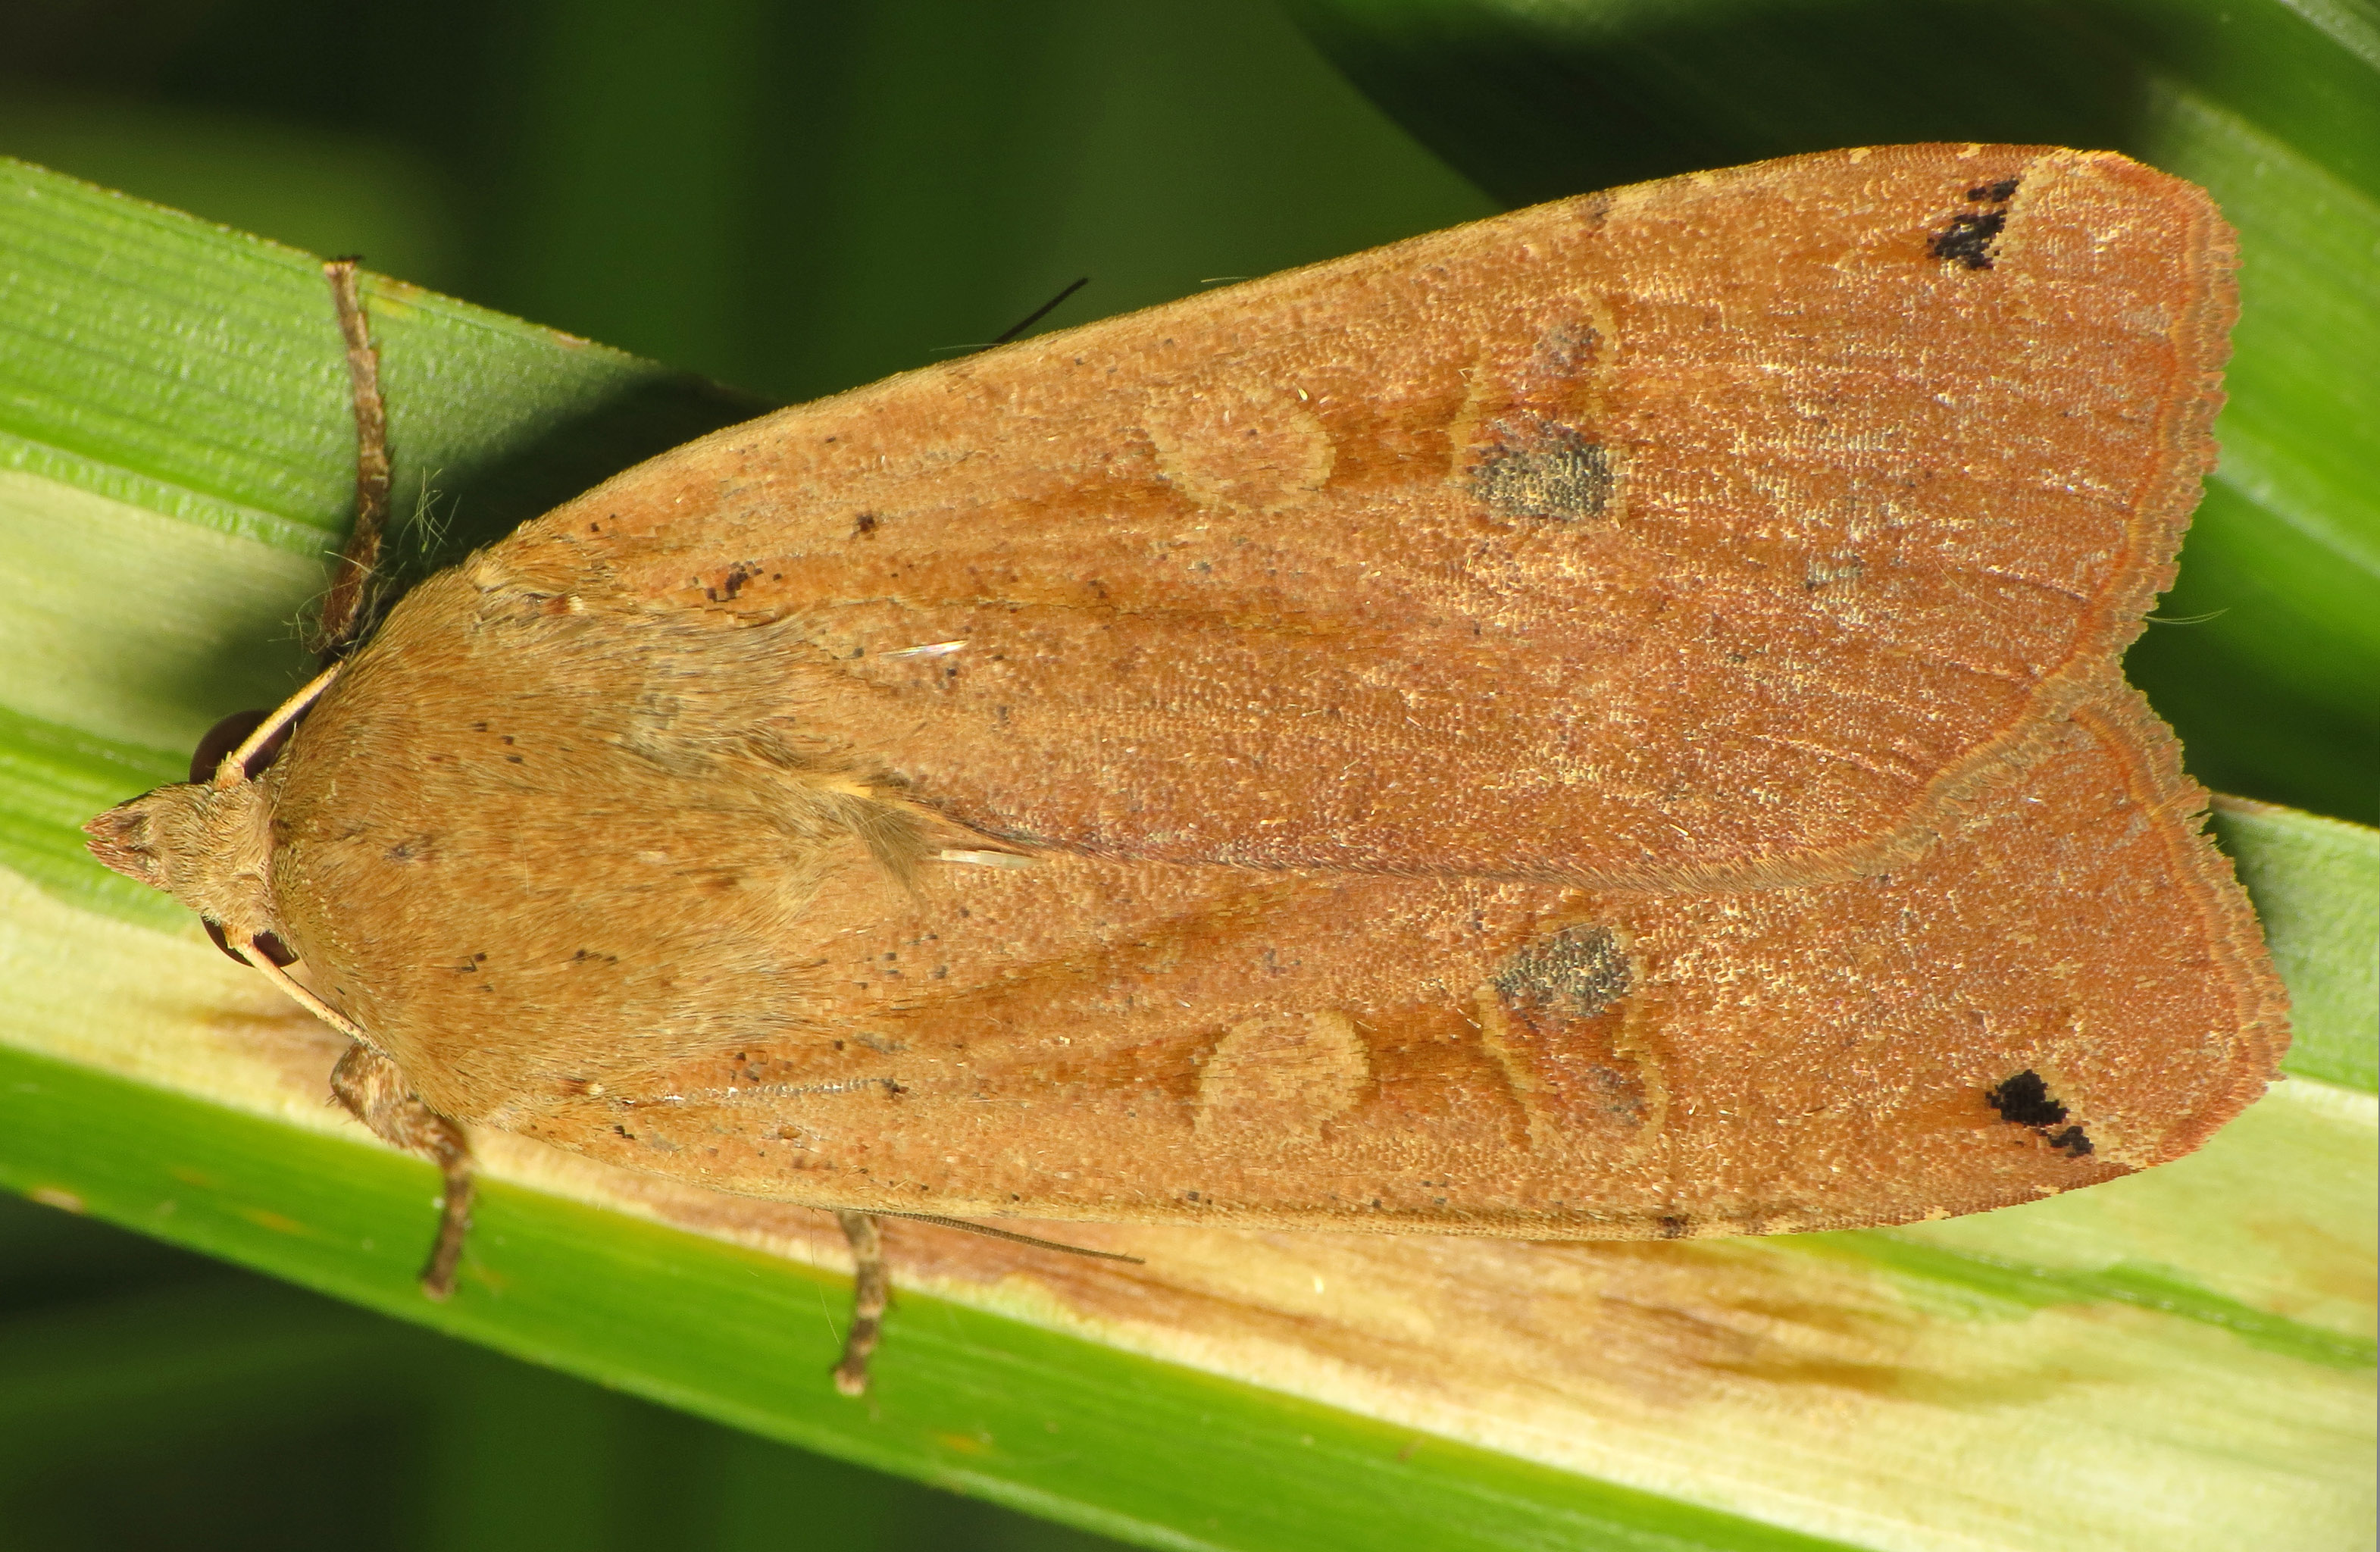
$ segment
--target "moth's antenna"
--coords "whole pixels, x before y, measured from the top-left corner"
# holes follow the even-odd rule
[[[872,1216],[899,1218],[959,1230],[1045,1250],[1135,1265],[1146,1265],[1144,1257],[1068,1244],[957,1219],[933,1215],[871,1208],[867,1210]]]
[[[1012,342],[1021,335],[1089,283],[1090,277],[1087,275],[1078,278],[1062,289],[1040,308],[1000,335],[985,348],[990,348]]]
[[[235,949],[239,957],[262,973],[287,995],[324,1023],[359,1044],[367,1043],[361,1029],[261,952],[251,958],[244,950]]]
[[[310,707],[336,676],[342,665],[334,662],[290,697],[218,763],[212,785],[218,787],[233,787],[247,779],[246,763],[265,744]]]
[[[327,261],[323,266],[345,341],[357,433],[356,511],[353,527],[315,630],[312,648],[321,657],[335,657],[355,644],[365,618],[364,591],[379,563],[391,494],[391,467],[386,441],[386,414],[379,384],[377,358],[357,284],[358,258],[348,257]]]

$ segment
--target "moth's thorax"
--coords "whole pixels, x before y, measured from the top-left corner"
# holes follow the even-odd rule
[[[629,608],[603,596],[596,575],[531,588],[489,554],[421,584],[349,661],[271,772],[274,786],[273,913],[319,992],[364,1028],[442,1114],[492,1121],[575,1082],[616,1085],[624,1073],[806,1027],[821,1015],[820,954],[905,899],[903,880],[928,849],[930,817],[914,814],[843,751],[808,739],[800,645],[783,627],[728,627]]]
[[[271,903],[273,802],[266,783],[250,781],[225,787],[207,783],[174,783],[155,790],[96,818],[85,827],[94,855],[114,870],[161,890],[223,928],[231,941],[241,943],[275,929]]]

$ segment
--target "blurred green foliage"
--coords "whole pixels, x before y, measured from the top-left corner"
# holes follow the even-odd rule
[[[159,1243],[14,1198],[0,1198],[0,1540],[16,1552],[340,1548],[345,1552],[510,1552],[522,1548],[826,1549],[875,1552],[918,1548],[1058,1552],[1112,1546],[1102,1539],[820,1458],[468,1345]]]
[[[0,151],[320,252],[362,251],[373,268],[783,400],[816,397],[987,341],[1086,273],[1093,284],[1049,323],[1060,327],[1489,213],[1500,208],[1374,110],[1266,0],[882,0],[866,5],[711,0],[658,8],[631,0],[428,0],[398,9],[301,0],[129,0],[114,6],[19,0],[0,16],[0,57],[38,79],[0,94]]]

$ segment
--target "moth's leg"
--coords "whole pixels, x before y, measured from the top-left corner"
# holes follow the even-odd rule
[[[468,1230],[474,1194],[473,1163],[465,1134],[456,1123],[430,1109],[413,1091],[395,1062],[361,1043],[352,1045],[334,1068],[330,1083],[337,1098],[378,1136],[402,1148],[426,1157],[438,1165],[443,1177],[443,1213],[436,1239],[419,1280],[425,1295],[442,1302],[451,1294],[455,1274]]]
[[[379,561],[390,503],[391,467],[386,441],[386,416],[378,381],[378,363],[356,281],[357,259],[330,260],[324,266],[346,346],[358,446],[356,510],[353,527],[309,647],[322,659],[340,657],[354,644],[368,618],[367,589]]]
[[[833,1374],[835,1388],[843,1395],[856,1397],[864,1393],[868,1384],[868,1361],[878,1342],[889,1296],[889,1279],[882,1255],[878,1223],[872,1216],[856,1211],[838,1211],[836,1217],[851,1246],[855,1261],[854,1316],[842,1358]]]

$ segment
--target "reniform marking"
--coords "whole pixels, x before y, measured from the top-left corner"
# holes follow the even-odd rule
[[[1555,1008],[1572,1019],[1590,1019],[1628,995],[1632,977],[1628,960],[1609,928],[1572,926],[1514,952],[1492,978],[1491,984],[1500,999],[1514,1008]]]
[[[1534,417],[1522,423],[1498,422],[1499,440],[1481,449],[1468,479],[1473,494],[1500,516],[1578,522],[1601,516],[1614,491],[1614,469],[1608,451],[1572,428]]]

